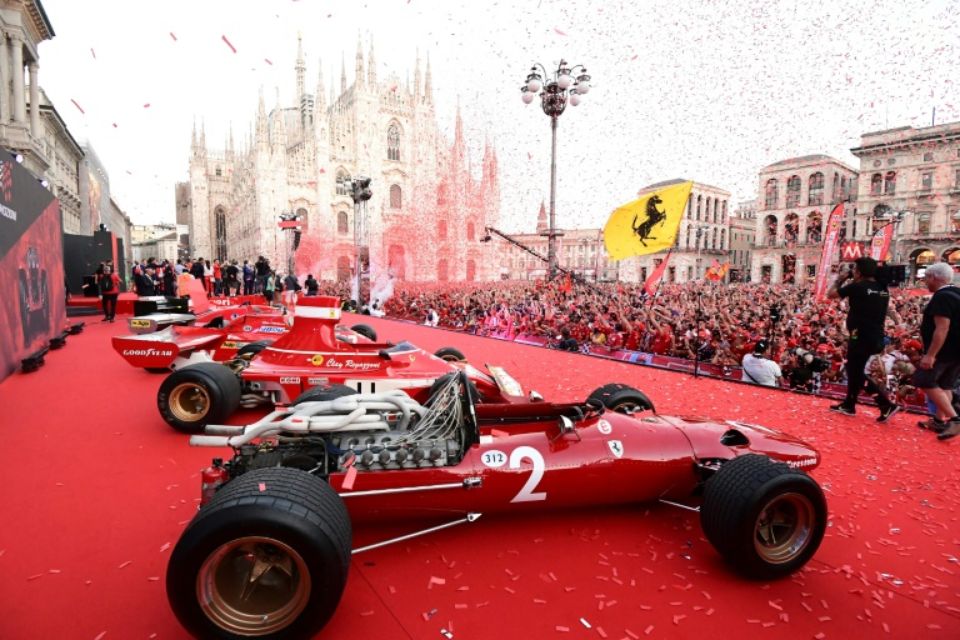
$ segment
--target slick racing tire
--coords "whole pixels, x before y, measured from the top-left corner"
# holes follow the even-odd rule
[[[309,638],[316,634],[334,614],[346,584],[351,554],[352,535],[350,519],[343,501],[325,481],[304,471],[282,467],[250,471],[228,483],[201,509],[182,534],[171,555],[166,574],[167,598],[178,620],[196,638]]]
[[[824,535],[827,521],[827,507],[824,495],[818,484],[806,473],[760,455],[747,454],[723,463],[718,472],[707,481],[700,513],[701,526],[707,538],[720,554],[737,572],[754,579],[774,579],[789,575],[804,565],[818,549]]]
[[[631,415],[647,410],[656,412],[652,401],[642,392],[629,386],[619,383],[610,383],[599,388],[592,392],[587,400],[588,404],[601,404],[608,410]]]
[[[462,362],[466,361],[465,355],[457,349],[452,347],[444,347],[437,350],[433,355],[443,360],[451,362]]]
[[[158,392],[157,401],[160,412],[165,421],[179,431],[192,434],[200,433],[207,424],[223,422],[239,407],[241,396],[241,386],[237,375],[229,368],[219,363],[198,363],[176,370],[164,380]]]
[[[357,333],[365,337],[374,342],[378,341],[377,340],[377,334],[374,328],[366,324],[358,323],[349,328],[354,332]]]
[[[341,397],[349,395],[357,394],[357,391],[345,385],[338,384],[327,386],[321,386],[310,388],[299,395],[291,404],[291,406],[307,402],[328,401]]]
[[[270,340],[261,340],[259,341],[251,342],[239,348],[236,353],[236,357],[241,358],[247,356],[251,358],[260,352],[273,342]]]

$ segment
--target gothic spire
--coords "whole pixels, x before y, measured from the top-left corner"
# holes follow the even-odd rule
[[[358,40],[356,57],[355,78],[355,88],[358,90],[364,85],[364,63],[361,38],[358,31]]]
[[[325,111],[326,105],[326,97],[325,95],[326,91],[322,69],[322,59],[318,59],[318,76],[316,94],[316,106],[318,111]]]
[[[548,226],[545,204],[542,200],[538,215],[537,224],[537,233],[541,233],[547,230]]]
[[[373,38],[371,37],[369,52],[367,63],[368,76],[368,86],[374,91],[377,84],[376,66],[374,52]]]
[[[342,96],[346,91],[346,87],[345,62],[345,56],[342,52],[341,62],[341,66],[340,91]]]
[[[296,77],[296,88],[297,92],[296,99],[296,105],[302,105],[305,92],[305,77],[306,67],[302,45],[302,36],[298,32],[297,58],[295,67]]]
[[[424,95],[425,99],[428,103],[432,103],[432,75],[431,71],[429,51],[428,51],[427,55],[424,91]]]
[[[422,79],[421,75],[420,60],[419,48],[417,48],[417,52],[416,56],[414,78],[414,83],[413,94],[415,98],[419,98],[420,94],[421,85]]]

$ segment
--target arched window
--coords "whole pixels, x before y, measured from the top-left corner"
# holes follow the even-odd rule
[[[467,261],[466,266],[466,281],[474,281],[476,277],[476,266],[475,261],[471,259]]]
[[[301,207],[296,210],[297,215],[301,226],[301,232],[307,231],[308,227],[308,213],[306,209]]]
[[[699,221],[701,216],[702,196],[698,195],[697,201],[696,216],[695,220]]]
[[[348,215],[346,211],[340,211],[338,214],[338,226],[337,224],[338,233],[344,235],[349,232],[349,222]]]
[[[444,282],[448,280],[448,267],[446,259],[440,259],[438,263],[437,272],[438,270],[438,281]]]
[[[884,191],[886,195],[895,194],[896,190],[896,172],[892,171],[888,171],[885,177],[884,184]]]
[[[833,179],[832,198],[832,202],[839,202],[841,195],[841,187],[840,178],[839,174],[835,172]]]
[[[227,252],[227,247],[225,213],[223,207],[218,206],[215,210],[215,253],[214,258],[221,261],[225,260]]]
[[[685,248],[690,248],[690,243],[692,228],[691,226],[688,226],[686,230]]]
[[[728,201],[724,200],[722,205],[721,224],[726,224],[727,220],[728,210]]]
[[[395,123],[391,123],[388,129],[387,138],[387,154],[389,160],[400,161],[400,127]]]
[[[786,206],[787,208],[799,206],[800,202],[801,188],[801,180],[799,176],[795,175],[789,178],[787,182],[786,201]]]
[[[217,177],[221,177],[222,175],[222,171],[221,167],[217,166],[215,170],[215,174]]]
[[[813,206],[823,204],[824,175],[820,171],[810,175],[808,187],[808,205]]]
[[[341,169],[337,172],[336,183],[336,194],[348,196],[350,195],[350,184],[351,180],[349,175],[345,170]]]
[[[816,211],[810,213],[807,217],[806,242],[809,244],[816,244],[822,242],[822,216],[820,212]]]
[[[872,175],[871,180],[871,188],[870,192],[872,196],[877,196],[881,195],[881,191],[883,179],[881,173],[877,173]]]
[[[775,215],[768,215],[764,221],[764,243],[768,246],[774,246],[776,242],[778,230],[778,221]]]
[[[720,238],[720,249],[725,251],[726,247],[726,229],[721,229]]]
[[[714,227],[712,232],[711,245],[711,249],[717,249],[718,233],[718,228]]]
[[[473,222],[468,222],[467,227],[467,240],[472,242],[475,238],[475,226]]]
[[[792,244],[797,242],[799,235],[799,216],[795,213],[790,213],[785,217],[784,230],[784,239],[787,244]]]
[[[917,233],[921,235],[926,235],[930,233],[931,214],[926,212],[920,213],[916,216],[917,224]]]
[[[393,209],[400,209],[402,206],[402,191],[399,185],[393,184],[390,188],[390,207]]]
[[[778,181],[772,178],[767,181],[765,189],[765,209],[773,209],[777,208],[778,202]]]
[[[438,234],[439,240],[447,240],[447,222],[444,220],[440,220],[438,223]]]

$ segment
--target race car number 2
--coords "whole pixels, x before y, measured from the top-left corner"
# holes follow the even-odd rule
[[[532,466],[531,474],[522,488],[511,501],[511,503],[541,501],[546,500],[547,492],[536,492],[535,490],[544,476],[546,468],[545,461],[541,453],[532,446],[520,446],[510,452],[509,457],[505,452],[497,450],[487,450],[481,456],[481,460],[484,465],[491,468],[498,468],[508,464],[509,469],[520,469],[522,460],[528,460]]]

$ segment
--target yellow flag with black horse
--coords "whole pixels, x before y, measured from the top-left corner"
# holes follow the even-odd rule
[[[611,215],[604,229],[604,240],[607,253],[613,259],[618,260],[637,255],[645,255],[667,250],[674,246],[679,226],[693,185],[692,180],[670,185],[647,194],[638,199],[618,207]]]

